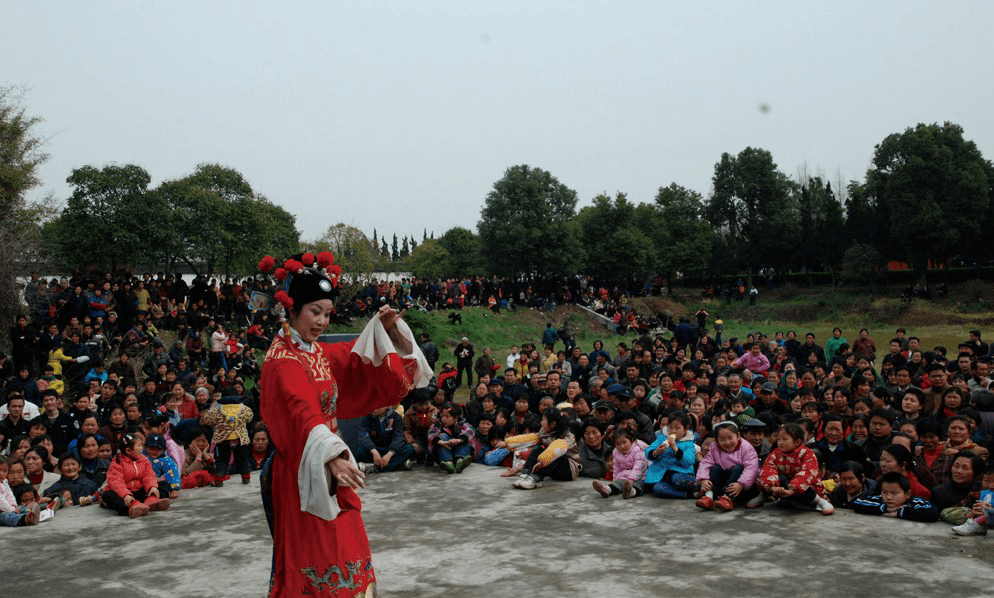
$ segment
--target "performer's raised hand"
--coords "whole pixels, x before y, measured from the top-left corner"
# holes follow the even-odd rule
[[[379,309],[380,320],[383,325],[385,330],[389,331],[396,326],[397,321],[402,318],[406,311],[407,310],[399,311],[399,312],[387,305],[383,305]]]

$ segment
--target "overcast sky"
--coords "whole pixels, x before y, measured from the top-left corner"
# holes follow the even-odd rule
[[[994,158],[993,1],[926,2],[542,2],[335,2],[104,2],[8,2],[0,45],[0,84],[25,85],[28,113],[41,117],[51,159],[41,170],[43,187],[31,196],[68,197],[67,176],[80,165],[139,164],[151,174],[154,184],[191,173],[199,162],[216,162],[240,170],[256,191],[295,214],[304,240],[318,238],[327,227],[341,221],[371,233],[421,236],[423,228],[438,235],[456,225],[475,229],[485,196],[507,167],[522,163],[544,168],[579,193],[579,208],[599,193],[623,191],[635,202],[651,202],[657,189],[674,182],[708,195],[714,166],[722,152],[737,153],[749,145],[770,150],[781,170],[794,177],[801,167],[834,181],[863,178],[876,143],[917,123],[951,121],[962,126],[988,159]]]

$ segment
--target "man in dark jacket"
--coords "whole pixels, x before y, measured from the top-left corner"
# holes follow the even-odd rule
[[[549,322],[543,334],[542,339],[542,344],[551,348],[554,350],[558,335],[551,322]]]
[[[454,355],[457,360],[457,373],[455,382],[456,387],[461,386],[463,370],[467,376],[467,386],[472,387],[473,374],[472,371],[473,359],[475,352],[467,337],[464,336],[454,350]]]
[[[420,347],[433,372],[436,363],[440,357],[437,345],[432,341],[426,333],[422,333],[420,336]]]
[[[355,458],[366,473],[394,471],[400,469],[411,469],[410,460],[414,453],[414,446],[405,442],[403,419],[393,408],[388,406],[376,410],[361,419],[357,437],[357,445],[355,449]]]

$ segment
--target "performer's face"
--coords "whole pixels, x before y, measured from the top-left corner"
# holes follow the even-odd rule
[[[291,324],[306,342],[315,342],[328,325],[333,308],[332,300],[322,299],[317,301],[308,303],[301,307],[298,313],[291,318]]]

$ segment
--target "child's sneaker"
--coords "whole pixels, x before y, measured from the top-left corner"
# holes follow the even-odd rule
[[[827,500],[821,497],[816,499],[814,506],[819,511],[824,515],[832,515],[835,510],[834,506]]]
[[[412,463],[411,459],[407,459],[404,463],[401,468],[403,470],[408,471],[412,470]]]
[[[242,484],[248,484],[250,483],[251,479],[250,475],[243,475],[241,479],[242,480]]]
[[[604,498],[607,498],[611,496],[611,490],[609,486],[606,482],[599,480],[594,480],[592,484],[593,488]]]
[[[30,507],[23,520],[23,525],[28,526],[38,525],[40,518],[41,507],[37,502],[33,502]]]
[[[630,499],[635,497],[635,490],[632,481],[626,479],[623,483],[623,490],[622,494],[624,499]]]
[[[150,511],[165,511],[169,509],[171,505],[171,500],[167,498],[161,498],[148,505]]]
[[[455,465],[455,473],[461,473],[470,465],[472,461],[470,457],[466,456],[458,460]]]
[[[712,497],[702,496],[695,502],[695,506],[702,509],[707,510],[712,510],[714,505],[714,501]]]
[[[533,489],[538,488],[542,486],[542,482],[538,480],[532,475],[528,475],[528,476],[521,478],[514,482],[513,487],[521,489]]]
[[[368,475],[377,473],[377,468],[375,464],[371,463],[359,462],[358,467],[363,473]]]
[[[973,519],[967,519],[964,524],[952,527],[952,531],[956,534],[962,536],[979,536],[988,534],[986,526],[978,523]]]
[[[88,506],[92,504],[93,504],[93,497],[89,496],[81,496],[78,503],[79,506]]]
[[[454,464],[450,461],[444,461],[440,463],[441,468],[449,474],[454,474],[456,470]]]
[[[735,509],[734,504],[732,500],[727,496],[722,496],[714,502],[714,506],[717,510],[725,512],[729,512]]]
[[[746,509],[756,509],[761,508],[764,504],[765,498],[761,492],[758,495],[751,499],[746,503]]]
[[[136,500],[135,500],[130,507],[128,513],[129,517],[134,518],[141,517],[147,515],[150,510],[148,506]]]

